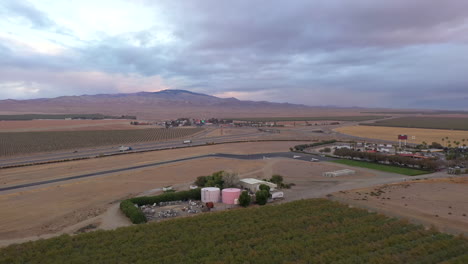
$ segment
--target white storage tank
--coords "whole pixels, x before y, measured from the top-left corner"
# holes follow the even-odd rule
[[[220,201],[220,188],[214,187],[206,187],[201,189],[201,201],[204,203],[210,202],[217,203]]]

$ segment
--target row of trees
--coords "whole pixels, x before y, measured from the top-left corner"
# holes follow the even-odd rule
[[[401,156],[397,155],[393,156],[377,153],[361,152],[348,149],[336,149],[334,154],[341,157],[348,157],[352,159],[356,158],[372,162],[390,164],[388,165],[401,166],[416,167],[422,169],[433,171],[437,170],[441,165],[441,161],[434,159],[416,159],[409,157]]]
[[[203,176],[198,176],[194,184],[201,188],[206,187],[217,187],[221,189],[228,188],[237,187],[239,184],[239,178],[237,174],[236,173],[223,171],[219,171],[212,174],[213,175]]]
[[[308,148],[313,147],[319,146],[321,145],[332,144],[338,141],[334,140],[325,140],[327,141],[323,141],[315,143],[309,144],[305,144],[297,145],[290,149],[292,151],[303,151]]]

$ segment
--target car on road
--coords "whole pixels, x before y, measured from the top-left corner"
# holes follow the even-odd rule
[[[124,151],[128,151],[132,150],[132,148],[127,146],[120,146],[119,149],[119,151],[124,152]]]

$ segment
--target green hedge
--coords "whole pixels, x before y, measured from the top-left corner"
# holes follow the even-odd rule
[[[125,200],[121,202],[120,207],[122,211],[134,224],[138,224],[147,222],[147,220],[140,208],[135,206],[136,205],[140,206],[145,205],[157,203],[158,204],[162,202],[184,200],[182,201],[191,200],[201,200],[201,189],[197,188],[192,190],[167,193],[155,196],[147,196],[137,197]]]
[[[130,200],[125,200],[120,203],[120,208],[123,213],[130,219],[132,223],[137,224],[143,223],[147,222],[146,216],[143,213],[140,208],[136,207]]]
[[[156,196],[147,196],[137,197],[129,199],[132,203],[136,204],[139,206],[150,204],[158,203],[162,202],[173,201],[183,200],[184,201],[192,199],[193,200],[200,200],[201,198],[201,189],[197,188],[199,189],[196,189],[185,191],[174,192],[170,193],[166,193]]]

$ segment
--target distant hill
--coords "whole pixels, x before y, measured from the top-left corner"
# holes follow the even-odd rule
[[[323,112],[329,112],[329,108],[324,108],[285,103],[275,103],[263,101],[245,101],[234,98],[221,98],[209,95],[182,90],[165,90],[157,92],[143,92],[123,94],[107,94],[72,96],[65,96],[54,98],[46,98],[26,100],[0,100],[0,112],[7,113],[20,113],[63,114],[81,113],[86,114],[101,113],[105,115],[123,115],[136,116],[140,119],[160,119],[182,117],[242,117],[287,116],[306,116]],[[350,113],[342,108],[330,112]],[[352,110],[358,114],[358,110]]]

